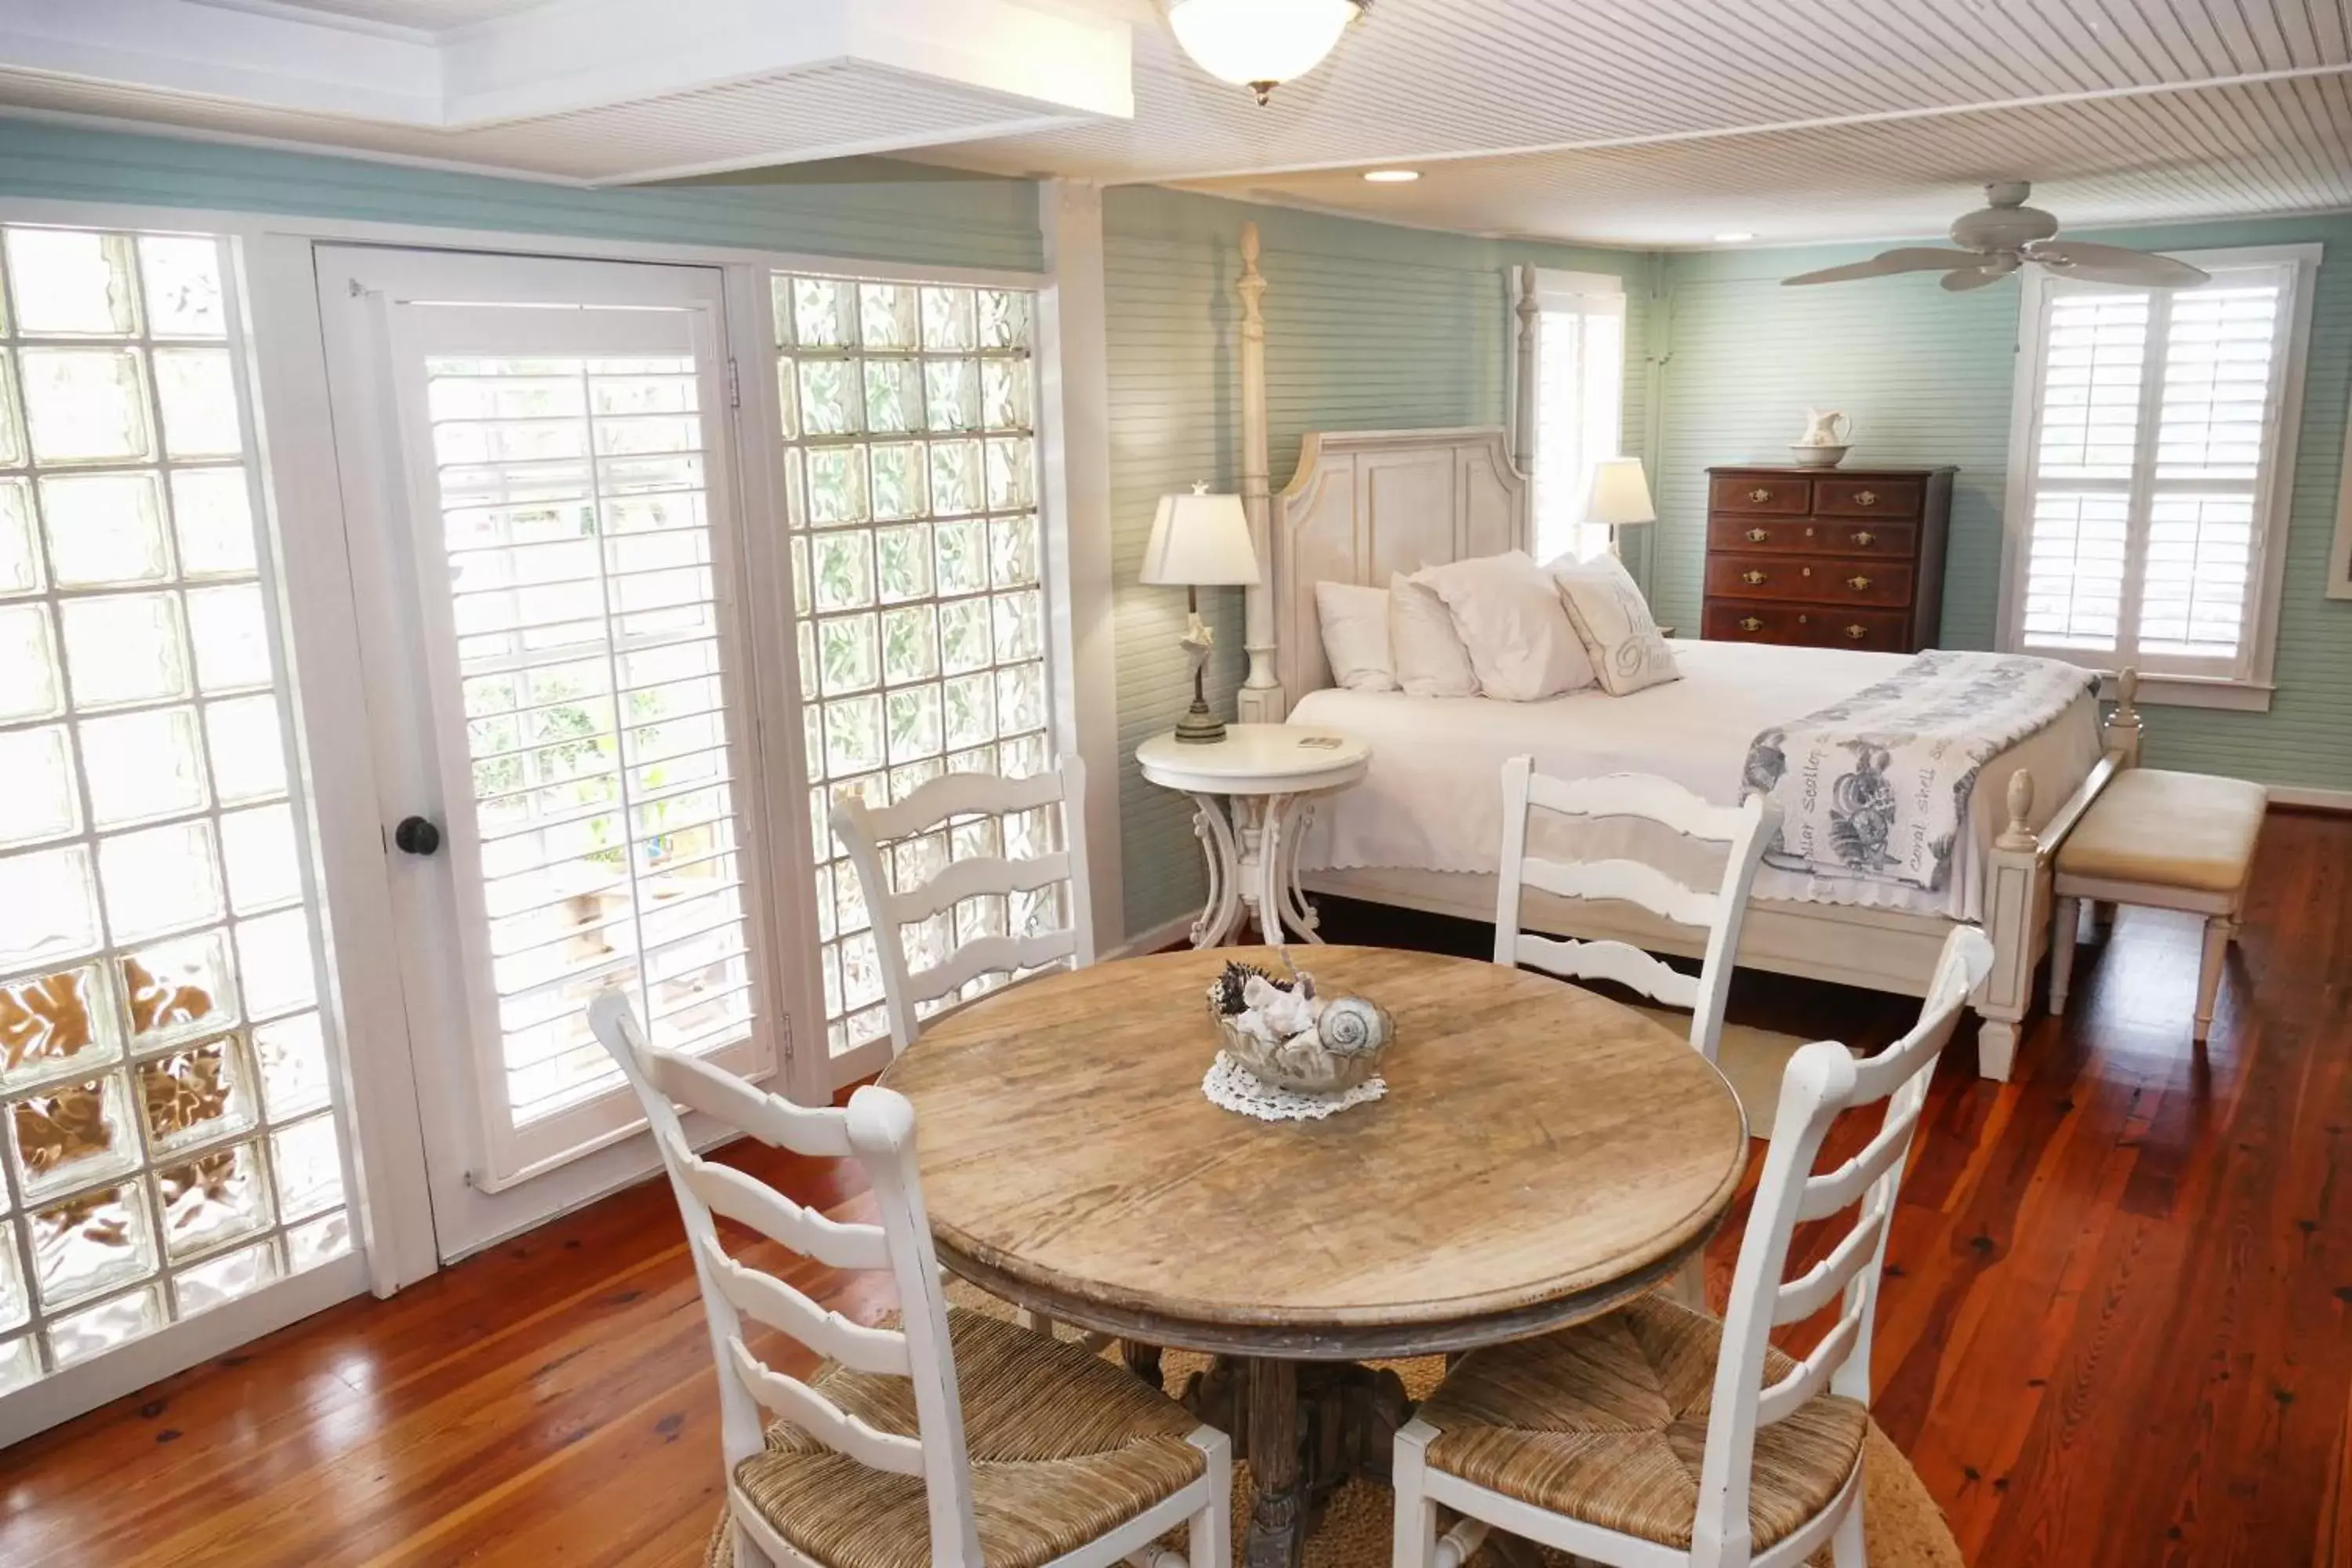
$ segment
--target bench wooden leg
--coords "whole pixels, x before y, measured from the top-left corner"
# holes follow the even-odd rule
[[[2202,1043],[2208,1037],[2228,947],[2236,931],[2236,922],[2227,915],[2208,916],[2205,923],[2198,982],[2193,1038]]]
[[[2053,902],[2049,1000],[2049,1012],[2054,1016],[2063,1014],[2069,992],[2081,918],[2081,900],[2072,896],[2056,898]]]

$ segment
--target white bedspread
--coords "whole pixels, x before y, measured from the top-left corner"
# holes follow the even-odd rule
[[[1535,703],[1505,703],[1484,699],[1429,699],[1330,689],[1309,693],[1294,706],[1290,721],[1337,729],[1370,742],[1373,755],[1366,780],[1321,805],[1302,848],[1307,869],[1381,868],[1488,873],[1496,871],[1500,837],[1500,766],[1510,755],[1532,753],[1538,770],[1568,778],[1633,771],[1664,775],[1716,803],[1737,804],[1749,743],[1758,733],[1840,700],[1901,668],[1907,656],[1678,639],[1672,647],[1685,678],[1618,699],[1593,689]],[[2032,768],[2037,787],[2033,826],[2043,824],[2098,760],[2096,704],[2087,692],[2050,724],[2024,738],[1985,767],[1950,880],[1940,889],[1764,868],[1754,887],[1758,898],[1856,905],[1967,920],[1980,919],[1986,851],[2005,821],[2005,779],[2018,766]],[[1639,825],[1591,825],[1595,838],[1575,840],[1577,854],[1627,853]],[[1719,851],[1710,870],[1703,847],[1681,840],[1675,873],[1704,886],[1719,875]]]

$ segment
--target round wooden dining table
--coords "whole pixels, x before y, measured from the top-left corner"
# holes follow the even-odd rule
[[[1318,1121],[1265,1122],[1213,1105],[1200,1087],[1217,1047],[1204,993],[1228,961],[1280,968],[1271,949],[1174,952],[1042,977],[992,994],[935,1022],[881,1079],[914,1103],[920,1176],[938,1252],[948,1268],[1019,1307],[1127,1341],[1129,1363],[1157,1381],[1159,1346],[1207,1352],[1217,1359],[1184,1392],[1196,1415],[1233,1435],[1258,1489],[1244,1553],[1251,1568],[1292,1568],[1322,1500],[1352,1473],[1387,1474],[1390,1436],[1409,1413],[1400,1380],[1360,1361],[1455,1352],[1538,1333],[1601,1315],[1666,1279],[1702,1248],[1733,1202],[1748,1152],[1743,1110],[1722,1076],[1681,1038],[1627,1007],[1555,979],[1488,963],[1401,950],[1328,946],[1306,955],[1320,995],[1368,995],[1394,1016],[1384,1097]]]

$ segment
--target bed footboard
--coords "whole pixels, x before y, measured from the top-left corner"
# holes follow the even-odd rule
[[[2021,1026],[2032,1013],[2038,966],[2050,943],[2054,854],[2115,773],[2137,763],[2143,725],[2135,705],[2137,672],[2126,668],[2117,678],[2117,704],[2102,722],[2104,755],[2039,832],[2029,826],[2037,788],[2028,770],[2021,768],[2010,776],[2007,788],[2008,826],[1996,837],[1990,855],[1983,924],[1995,947],[1995,962],[1973,1003],[1982,1021],[1978,1040],[1980,1076],[2001,1082],[2011,1078]]]

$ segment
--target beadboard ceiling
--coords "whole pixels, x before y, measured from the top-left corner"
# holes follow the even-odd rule
[[[1186,60],[1149,0],[828,0],[846,15],[935,18],[980,60],[1009,17],[1073,41],[1055,68],[1007,86],[1004,63],[936,70],[877,58],[806,59],[793,71],[656,58],[665,49],[613,45],[512,113],[494,92],[469,116],[397,101],[399,72],[379,72],[340,99],[251,90],[210,28],[211,54],[171,73],[144,63],[110,77],[81,56],[31,58],[0,0],[0,107],[148,122],[570,180],[607,183],[879,151],[984,173],[1154,183],[1446,229],[1640,247],[1702,245],[1733,231],[1769,243],[1933,234],[1974,205],[1988,179],[2032,179],[2036,199],[2074,226],[2352,207],[2352,0],[1378,0],[1325,65],[1260,108]],[[726,18],[760,15],[719,0],[80,0],[51,16],[181,10],[379,48],[483,52],[509,37],[501,63],[535,58],[520,44],[635,19],[644,38],[720,44]],[[1382,164],[1419,168],[1414,184],[1367,185],[1360,172]],[[448,73],[417,77],[424,96]]]

